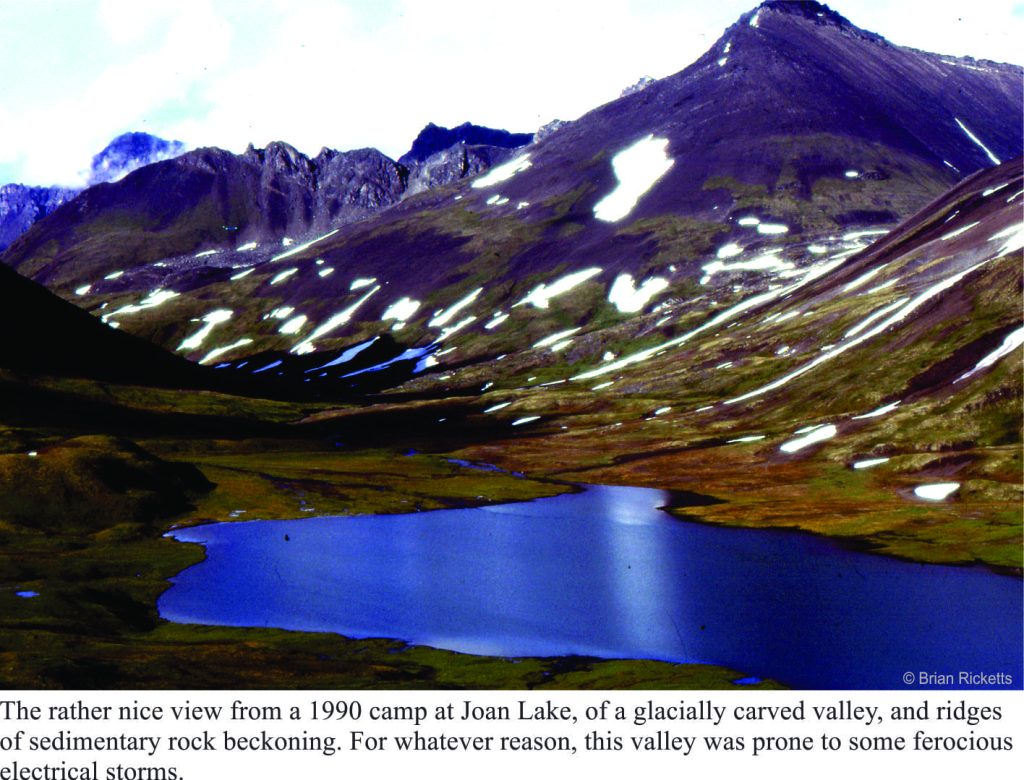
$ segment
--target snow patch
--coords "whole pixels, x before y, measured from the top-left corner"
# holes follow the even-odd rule
[[[612,160],[612,166],[619,183],[617,187],[594,206],[593,211],[596,218],[608,222],[619,221],[629,214],[643,195],[672,167],[674,161],[667,156],[668,140],[648,135],[615,155]]]
[[[731,258],[740,255],[744,251],[742,247],[735,243],[728,243],[717,249],[716,256],[719,260]]]
[[[853,416],[851,419],[857,420],[866,419],[882,416],[896,409],[900,405],[901,401],[896,401],[885,405],[865,414]]]
[[[837,429],[835,425],[831,424],[816,426],[809,431],[804,436],[789,441],[780,446],[780,450],[787,453],[793,453],[819,442],[833,438],[837,433]]]
[[[972,229],[980,223],[976,221],[944,235],[939,239],[942,241],[946,241],[958,236]]]
[[[477,189],[488,187],[509,180],[518,173],[523,171],[531,167],[530,154],[528,153],[494,168],[489,171],[483,176],[475,180],[472,184],[472,188]]]
[[[449,308],[438,313],[429,323],[429,327],[443,327],[450,321],[464,308],[472,303],[480,294],[483,290],[482,286],[461,299]]]
[[[454,325],[444,328],[437,338],[435,343],[439,343],[458,332],[473,322],[477,320],[477,317],[472,315],[465,318]]]
[[[595,267],[568,274],[550,285],[542,282],[524,298],[515,304],[513,307],[531,303],[535,308],[547,309],[551,299],[572,289],[602,272],[601,268]]]
[[[491,321],[484,326],[486,330],[492,330],[497,327],[506,320],[510,315],[506,313],[496,313]]]
[[[776,270],[780,271],[791,270],[795,268],[794,264],[776,256],[778,252],[771,252],[749,260],[732,263],[724,263],[720,260],[716,260],[702,267],[705,275],[701,280],[701,284],[706,284],[716,273],[747,270]]]
[[[270,285],[276,285],[281,283],[289,278],[298,272],[298,268],[292,268],[279,273],[270,280]]]
[[[858,334],[880,318],[900,307],[910,299],[906,298],[900,298],[872,313],[845,333],[843,338],[850,338]]]
[[[205,364],[230,351],[252,343],[254,339],[248,338],[242,338],[231,344],[221,347],[213,349],[198,362],[201,364]]]
[[[862,237],[877,235],[886,235],[889,231],[885,229],[867,229],[865,230],[855,231],[843,235],[841,239],[845,242],[849,242],[854,241]]]
[[[581,329],[577,327],[553,334],[542,339],[534,344],[534,348],[541,348],[549,346],[565,339],[565,338],[574,334]]]
[[[357,310],[372,296],[381,289],[378,284],[352,305],[342,311],[337,313],[317,328],[304,340],[291,349],[292,353],[303,354],[314,351],[313,342],[348,322]]]
[[[393,320],[404,323],[420,308],[421,302],[415,300],[407,297],[403,297],[389,306],[385,311],[381,318],[382,321]]]
[[[1006,239],[1005,243],[1000,249],[995,258],[1000,258],[1014,251],[1024,248],[1024,223],[1022,223],[1003,230],[991,237],[988,241],[993,241]]]
[[[277,308],[271,311],[262,317],[263,320],[270,319],[278,319],[280,320],[288,318],[294,311],[294,307],[287,306]]]
[[[638,288],[634,286],[633,277],[627,273],[622,273],[615,280],[609,292],[608,299],[622,313],[632,313],[641,311],[654,296],[668,287],[669,283],[666,279],[658,277],[651,277],[644,281]]]
[[[843,287],[843,292],[847,292],[856,289],[869,281],[882,271],[888,264],[879,266],[866,272],[856,279]]]
[[[189,350],[193,350],[198,348],[217,325],[230,320],[233,315],[233,310],[219,309],[206,314],[202,319],[203,327],[193,335],[183,340],[176,351]]]
[[[307,321],[307,315],[299,315],[284,323],[279,330],[280,334],[290,335],[298,333],[303,328]]]
[[[881,457],[879,458],[869,459],[853,463],[852,467],[857,470],[869,468],[888,462],[891,459],[887,457]]]
[[[914,488],[914,494],[918,497],[926,500],[935,501],[942,501],[951,495],[959,489],[960,483],[950,482],[948,483],[938,483],[921,485]]]
[[[142,300],[137,304],[129,304],[102,316],[101,319],[104,323],[109,319],[120,315],[133,313],[147,309],[157,307],[170,300],[179,296],[177,292],[158,288],[152,291]]]

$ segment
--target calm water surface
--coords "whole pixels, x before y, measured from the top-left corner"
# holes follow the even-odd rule
[[[206,545],[207,560],[179,574],[158,604],[163,617],[177,622],[335,632],[352,637],[387,637],[466,652],[510,656],[578,654],[720,664],[803,688],[905,688],[903,674],[977,672],[1010,674],[1018,690],[1022,680],[1022,585],[1019,579],[978,569],[915,564],[843,549],[830,541],[806,534],[713,527],[677,520],[657,508],[668,503],[667,493],[649,489],[593,486],[581,493],[516,504],[411,514],[216,524],[173,531],[174,539]]]

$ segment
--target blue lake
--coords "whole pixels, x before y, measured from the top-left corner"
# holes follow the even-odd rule
[[[522,503],[401,515],[316,518],[217,524],[173,531],[174,539],[206,545],[207,560],[180,573],[158,604],[162,616],[175,622],[333,632],[356,638],[385,637],[465,652],[507,656],[585,655],[719,664],[798,688],[881,689],[919,688],[920,673],[957,674],[961,671],[1011,675],[1016,690],[1022,682],[1022,580],[981,569],[916,564],[848,550],[826,539],[796,532],[722,528],[679,520],[658,509],[670,502],[668,494],[651,489],[593,486],[580,493]],[[908,671],[916,677],[911,687],[902,681]]]

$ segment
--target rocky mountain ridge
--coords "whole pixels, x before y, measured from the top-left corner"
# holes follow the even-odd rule
[[[172,158],[186,151],[186,145],[179,141],[168,141],[146,133],[131,132],[118,135],[101,151],[93,157],[87,175],[87,186],[119,180],[132,171],[151,163]],[[54,186],[32,186],[13,183],[0,185],[0,253],[34,224],[80,193],[82,188]]]

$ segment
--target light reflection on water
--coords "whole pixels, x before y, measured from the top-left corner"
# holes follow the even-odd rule
[[[352,637],[386,636],[459,651],[511,656],[574,654],[714,663],[807,688],[903,688],[903,672],[1003,671],[1021,682],[1021,581],[978,569],[918,565],[843,549],[828,540],[801,533],[722,528],[681,521],[657,509],[669,501],[667,494],[649,489],[594,486],[581,493],[523,503],[395,516],[369,516],[218,524],[174,531],[174,538],[206,544],[208,560],[181,573],[158,603],[163,617],[179,622],[337,632]]]

